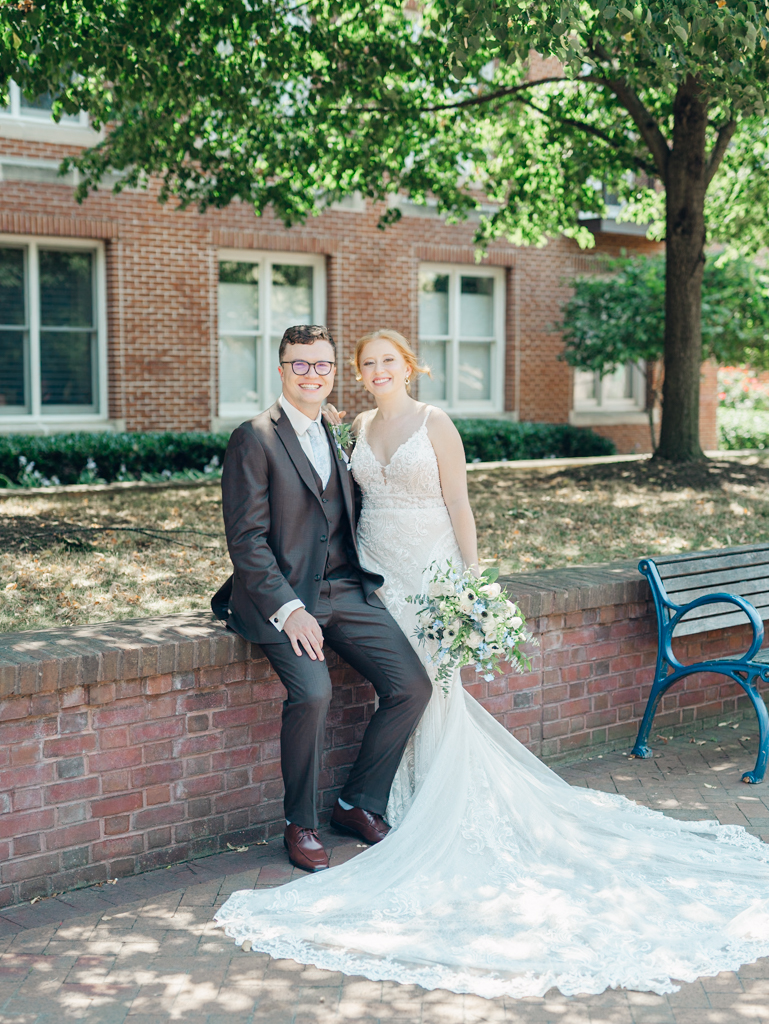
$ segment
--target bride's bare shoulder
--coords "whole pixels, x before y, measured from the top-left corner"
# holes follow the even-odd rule
[[[368,413],[364,411],[356,416],[352,423],[351,430],[353,437],[357,438]]]
[[[437,407],[425,404],[425,415],[427,423],[429,435],[439,437],[452,437],[459,434],[452,419],[444,410]]]

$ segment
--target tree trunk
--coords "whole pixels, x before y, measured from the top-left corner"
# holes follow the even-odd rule
[[[674,103],[673,145],[669,155],[666,182],[666,300],[663,399],[659,446],[655,457],[678,462],[696,461],[704,458],[699,439],[699,413],[700,369],[702,361],[701,320],[701,292],[704,263],[705,230],[704,207],[706,188],[706,134],[707,106],[703,99],[699,83],[690,77],[679,88]]]

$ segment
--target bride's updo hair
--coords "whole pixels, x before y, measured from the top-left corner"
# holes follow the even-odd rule
[[[430,367],[419,363],[417,356],[404,336],[393,329],[378,329],[364,336],[357,342],[353,358],[351,362],[355,370],[357,380],[361,380],[360,361],[363,350],[368,343],[377,339],[383,339],[389,341],[401,355],[409,368],[411,378],[420,374],[426,374],[431,377]],[[406,386],[410,392],[410,380]]]

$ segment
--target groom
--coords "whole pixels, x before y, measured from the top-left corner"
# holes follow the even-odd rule
[[[234,573],[212,600],[213,612],[242,637],[260,645],[287,690],[281,728],[281,764],[285,790],[285,843],[291,863],[310,872],[328,868],[328,857],[318,837],[317,791],[326,717],[332,691],[323,645],[330,647],[372,683],[380,701],[363,737],[361,749],[330,820],[333,827],[375,844],[390,830],[383,820],[391,784],[406,744],[431,697],[431,683],[414,650],[376,594],[384,578],[361,567],[356,542],[353,482],[337,444],[321,416],[321,405],[334,386],[336,346],[325,327],[297,326],[286,329],[278,349],[283,393],[272,407],[234,430],[224,460],[222,487],[225,528]]]

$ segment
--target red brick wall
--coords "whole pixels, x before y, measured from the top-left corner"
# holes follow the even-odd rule
[[[280,714],[284,691],[259,649],[224,631],[201,612],[182,616],[3,636],[0,646],[0,906],[60,890],[130,874],[279,834],[283,827],[279,747]],[[585,573],[601,574],[599,569],[512,577],[507,586],[520,603],[541,646],[533,649],[532,670],[524,675],[508,673],[486,682],[465,669],[467,689],[528,748],[547,759],[631,744],[649,693],[656,651],[655,624],[643,581],[628,570],[621,594],[614,583],[585,587]],[[373,707],[373,689],[346,665],[330,659],[334,689],[320,783],[326,813],[340,791]],[[712,676],[696,676],[674,688],[657,717],[657,726],[672,729],[700,728],[714,717],[742,711],[738,688]],[[685,645],[687,659],[711,657],[748,646],[745,632],[691,638]],[[578,571],[579,588],[563,588]]]

